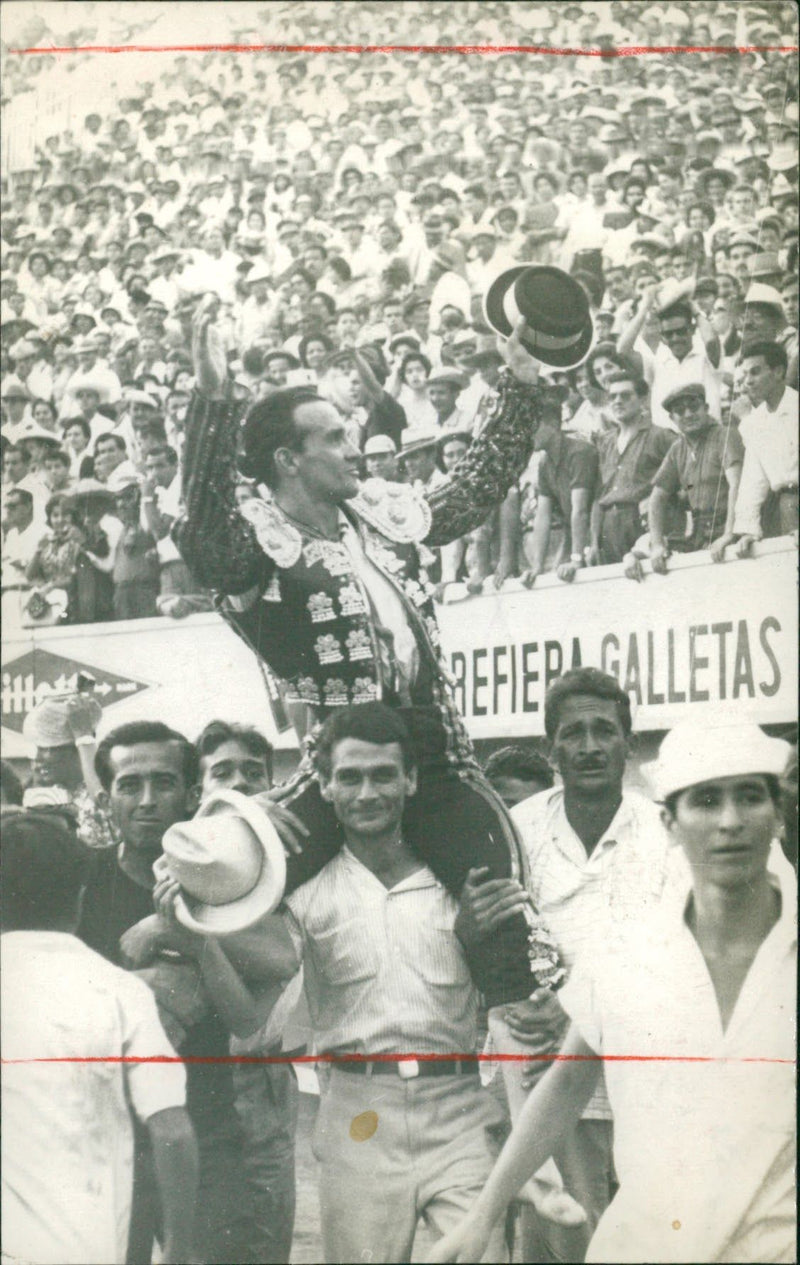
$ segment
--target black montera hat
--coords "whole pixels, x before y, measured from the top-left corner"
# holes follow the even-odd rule
[[[561,368],[571,368],[582,361],[590,349],[594,334],[587,297],[581,285],[562,270],[551,266],[519,265],[504,272],[492,283],[484,299],[484,310],[487,321],[500,335],[509,336],[522,315],[526,323],[521,340],[526,349],[542,363]]]

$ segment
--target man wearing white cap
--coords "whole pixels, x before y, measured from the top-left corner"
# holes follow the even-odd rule
[[[408,482],[428,492],[432,492],[446,482],[446,476],[438,465],[438,448],[440,433],[433,427],[407,428],[402,437],[399,461],[406,474]]]
[[[536,1088],[484,1191],[460,1228],[435,1248],[429,1260],[478,1261],[494,1222],[521,1183],[551,1151],[566,1126],[588,1100],[602,1061],[614,1118],[618,1192],[598,1226],[586,1259],[609,1262],[791,1262],[795,1258],[794,1156],[795,1150],[794,1060],[795,1052],[796,931],[794,875],[775,842],[780,823],[778,783],[791,749],[751,724],[711,725],[695,721],[679,724],[665,739],[650,772],[666,830],[687,858],[692,884],[644,922],[627,926],[617,937],[607,922],[604,934],[579,961],[559,996],[572,1021],[559,1061]]]
[[[367,476],[371,478],[377,477],[396,482],[397,476],[396,446],[390,436],[381,434],[373,436],[366,440],[363,452]]]

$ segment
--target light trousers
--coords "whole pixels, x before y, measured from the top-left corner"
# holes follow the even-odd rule
[[[472,1205],[488,1178],[497,1152],[488,1131],[502,1116],[494,1097],[481,1087],[478,1075],[451,1075],[403,1080],[397,1075],[356,1075],[331,1067],[322,1069],[320,1106],[314,1136],[314,1152],[320,1163],[321,1211],[324,1259],[330,1265],[355,1262],[384,1263],[410,1261],[417,1226],[422,1219],[438,1237],[457,1225]],[[502,1220],[495,1229],[484,1260],[498,1263],[507,1260]]]

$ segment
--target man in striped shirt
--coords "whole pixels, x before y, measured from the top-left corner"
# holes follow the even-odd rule
[[[416,789],[416,770],[408,732],[399,714],[378,702],[337,710],[320,733],[317,756],[322,794],[335,810],[342,847],[317,875],[287,897],[285,925],[305,970],[305,984],[317,1052],[333,1057],[321,1066],[321,1102],[313,1150],[321,1164],[321,1197],[325,1261],[409,1261],[418,1221],[423,1218],[439,1235],[455,1224],[472,1203],[492,1166],[492,1147],[487,1129],[499,1119],[494,1097],[481,1089],[476,1059],[478,995],[454,928],[458,904],[403,839],[401,826],[404,804]],[[502,1234],[495,1233],[485,1259],[505,1260]]]

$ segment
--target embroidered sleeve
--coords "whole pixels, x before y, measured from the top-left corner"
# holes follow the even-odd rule
[[[521,476],[529,460],[539,422],[538,393],[537,387],[521,383],[505,370],[501,376],[497,399],[483,428],[447,482],[426,496],[432,512],[432,525],[425,542],[433,547],[447,544],[480,526],[502,501],[511,485]]]
[[[211,400],[194,391],[187,416],[185,447],[183,457],[183,512],[173,529],[173,539],[192,572],[203,585],[225,594],[240,594],[257,585],[263,575],[265,559],[258,545],[254,529],[240,514],[235,500],[237,439],[242,404],[229,396],[221,400]]]

